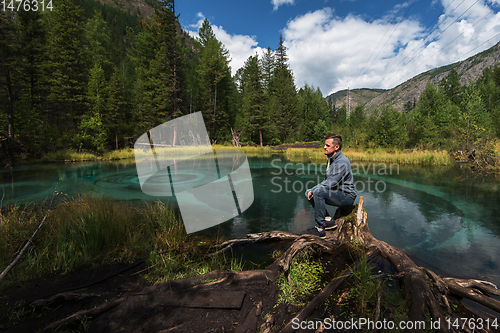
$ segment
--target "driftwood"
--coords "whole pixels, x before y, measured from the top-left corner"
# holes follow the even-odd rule
[[[430,270],[416,265],[405,252],[385,242],[376,239],[370,232],[367,222],[367,213],[363,210],[364,200],[361,196],[358,205],[348,208],[338,209],[334,217],[338,228],[331,233],[327,231],[327,239],[322,239],[316,236],[308,235],[300,236],[285,232],[275,231],[248,235],[244,238],[231,240],[220,245],[217,253],[222,253],[236,246],[271,240],[294,240],[289,249],[274,262],[279,265],[286,277],[293,258],[306,249],[313,247],[318,251],[331,254],[343,246],[355,243],[370,255],[376,253],[389,261],[393,266],[396,272],[396,276],[404,286],[406,300],[409,307],[408,320],[413,322],[424,321],[427,310],[432,319],[441,323],[438,332],[445,332],[458,331],[445,324],[452,312],[448,298],[450,294],[476,302],[490,309],[500,313],[500,302],[488,295],[500,295],[500,290],[490,282],[475,280],[467,280],[451,278],[442,278]],[[321,305],[329,295],[333,293],[352,270],[350,267],[344,271],[317,295],[296,317],[304,321],[316,306]],[[381,295],[379,290],[377,298],[376,317],[380,319],[380,311]],[[294,332],[291,321],[281,332]],[[422,332],[418,328],[408,332]]]

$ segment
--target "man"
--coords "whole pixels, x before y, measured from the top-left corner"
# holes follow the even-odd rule
[[[353,205],[355,199],[357,195],[354,187],[352,171],[349,159],[341,152],[342,144],[342,139],[340,135],[334,134],[326,134],[325,139],[324,152],[327,157],[327,168],[324,180],[320,183],[312,188],[307,190],[305,194],[314,208],[315,214],[315,227],[301,232],[304,234],[311,234],[316,235],[322,238],[326,237],[325,230],[333,229],[337,227],[331,217],[327,218],[329,214],[326,209],[326,204],[334,206],[341,207]]]

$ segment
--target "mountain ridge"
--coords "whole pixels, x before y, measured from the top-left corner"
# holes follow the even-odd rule
[[[351,110],[360,102],[365,106],[365,110],[369,113],[385,104],[391,104],[396,110],[403,111],[405,103],[418,101],[427,84],[431,83],[437,85],[443,78],[447,77],[451,70],[455,69],[460,77],[460,82],[462,86],[468,84],[473,80],[477,80],[482,74],[484,69],[490,67],[490,68],[500,64],[500,42],[488,49],[470,57],[465,60],[432,69],[425,72],[421,73],[391,89],[388,89],[370,99],[365,104],[359,99],[356,100],[351,98]],[[335,106],[340,107],[348,102],[346,101],[347,90],[341,90],[326,97],[327,101],[333,99],[337,101]],[[350,92],[361,90],[379,91],[383,89],[367,89],[352,89]],[[337,96],[345,96],[339,101]]]

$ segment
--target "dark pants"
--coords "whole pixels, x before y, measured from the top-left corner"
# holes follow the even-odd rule
[[[340,207],[349,206],[353,205],[355,199],[351,197],[344,192],[340,191],[331,191],[320,187],[313,189],[313,195],[309,201],[314,208],[315,214],[315,222],[317,227],[321,228],[325,228],[325,217],[328,213],[326,209],[326,204],[333,206]],[[307,197],[307,191],[306,194]]]

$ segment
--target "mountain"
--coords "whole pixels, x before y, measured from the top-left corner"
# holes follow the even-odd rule
[[[380,89],[354,89],[352,90],[342,90],[332,94],[326,97],[327,101],[332,103],[338,108],[342,107],[344,104],[349,105],[352,110],[359,104],[366,105],[368,102],[386,92],[388,90]],[[347,101],[349,97],[349,102]]]
[[[109,6],[120,9],[125,12],[133,16],[142,17],[148,20],[154,12],[154,9],[158,4],[156,0],[94,0],[104,4],[109,5]]]
[[[351,91],[351,109],[354,101],[365,105],[365,110],[369,113],[387,103],[391,104],[398,110],[402,111],[406,103],[411,102],[418,101],[421,94],[429,82],[437,86],[443,78],[447,77],[450,71],[455,69],[459,75],[461,84],[465,85],[471,82],[471,80],[477,80],[482,74],[484,69],[489,67],[492,68],[500,64],[500,42],[492,47],[463,61],[433,69],[418,75],[390,90],[370,89],[356,89]],[[336,102],[337,107],[342,106],[346,101],[347,90],[343,90],[326,97],[327,100],[333,98]],[[364,93],[363,97],[368,101],[364,102],[362,98],[359,98],[353,93],[358,91],[367,91],[371,93]],[[339,98],[335,96],[343,96],[343,98]],[[354,100],[355,96],[359,99]],[[377,95],[376,92],[382,92]]]

